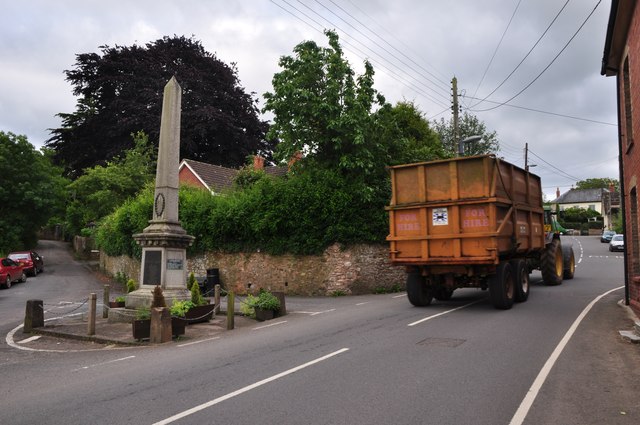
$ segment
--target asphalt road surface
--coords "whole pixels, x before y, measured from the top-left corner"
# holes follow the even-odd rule
[[[161,424],[253,424],[258,422],[292,424],[640,424],[640,348],[621,339],[617,330],[631,328],[633,320],[617,302],[623,298],[623,254],[611,254],[597,237],[566,238],[563,243],[573,243],[578,263],[575,278],[553,288],[542,284],[539,273],[533,273],[530,300],[505,311],[495,310],[483,290],[457,290],[450,302],[435,302],[425,309],[411,306],[404,293],[331,298],[287,298],[288,316],[229,332],[219,339],[180,346],[174,344],[140,348],[58,353],[22,351],[4,344],[0,347],[2,400],[0,418],[1,424]],[[102,287],[82,262],[73,261],[63,245],[44,240],[38,250],[45,256],[45,273],[0,292],[0,330],[7,333],[21,323],[27,299],[43,299],[51,309],[65,302],[77,303]]]

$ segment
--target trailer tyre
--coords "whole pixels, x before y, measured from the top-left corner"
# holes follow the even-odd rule
[[[573,248],[570,244],[566,246],[562,245],[563,261],[563,278],[568,280],[573,279],[575,270],[575,258]]]
[[[406,285],[408,298],[411,304],[418,307],[428,306],[431,302],[433,297],[433,291],[431,287],[427,285],[424,277],[418,273],[409,273],[407,276],[407,283]]]
[[[510,262],[513,274],[514,274],[515,290],[515,302],[525,302],[528,298],[530,289],[529,282],[529,272],[528,267],[525,260],[521,259],[513,260]]]
[[[434,291],[433,296],[436,300],[443,301],[447,301],[451,299],[454,290],[446,287],[447,286],[437,286]]]
[[[492,303],[495,308],[504,310],[509,309],[513,306],[515,295],[515,287],[514,274],[511,265],[507,262],[503,262],[496,268],[496,274],[489,278],[489,284],[490,296]]]
[[[544,283],[547,285],[560,285],[562,282],[564,270],[564,265],[561,244],[559,239],[554,239],[541,254],[541,271]]]

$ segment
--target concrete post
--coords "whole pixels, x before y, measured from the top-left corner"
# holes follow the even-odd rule
[[[168,308],[164,307],[165,308],[155,308],[151,309],[150,339],[150,343],[163,343],[171,341],[172,337],[171,316]]]
[[[235,308],[234,304],[235,300],[235,295],[233,291],[229,291],[227,297],[228,297],[227,304],[227,330],[233,330],[234,328],[234,312]]]
[[[43,300],[28,300],[26,304],[25,316],[23,329],[23,333],[30,333],[33,328],[44,327],[44,319]]]
[[[89,335],[95,335],[96,319],[96,305],[97,297],[96,293],[90,293],[89,307],[88,328],[87,333]]]
[[[215,314],[219,314],[220,312],[220,285],[216,284],[214,288],[214,298],[215,310]]]
[[[110,293],[110,285],[106,284],[104,285],[103,300],[103,318],[108,318],[109,307]]]

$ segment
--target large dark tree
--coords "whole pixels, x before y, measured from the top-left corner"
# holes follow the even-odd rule
[[[92,53],[78,54],[74,69],[65,71],[66,79],[73,85],[73,92],[78,99],[75,113],[59,113],[63,127],[51,130],[52,137],[45,144],[55,150],[55,160],[64,166],[68,175],[77,176],[86,168],[105,163],[133,146],[131,134],[143,131],[153,143],[158,143],[163,87],[174,74],[182,88],[181,156],[224,166],[241,166],[248,155],[258,153],[269,158],[273,146],[263,138],[269,126],[258,118],[257,100],[253,93],[246,93],[239,83],[235,64],[227,65],[205,50],[199,41],[189,38],[175,36],[160,39],[142,46],[100,46],[102,54]]]

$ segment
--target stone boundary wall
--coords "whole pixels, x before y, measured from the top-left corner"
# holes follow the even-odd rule
[[[210,252],[187,259],[187,272],[193,272],[197,276],[206,276],[206,270],[214,268],[219,270],[220,280],[223,286],[238,293],[254,292],[261,288],[273,291],[283,291],[290,295],[315,296],[330,295],[334,293],[355,294],[369,294],[380,288],[390,289],[398,286],[404,289],[406,277],[404,267],[395,267],[390,264],[387,245],[357,245],[342,249],[337,245],[332,245],[321,255],[308,256],[292,255],[275,256],[262,253],[236,253]],[[140,270],[140,261],[125,256],[110,257],[101,252],[100,257],[100,268],[112,275],[121,272],[138,282]]]

